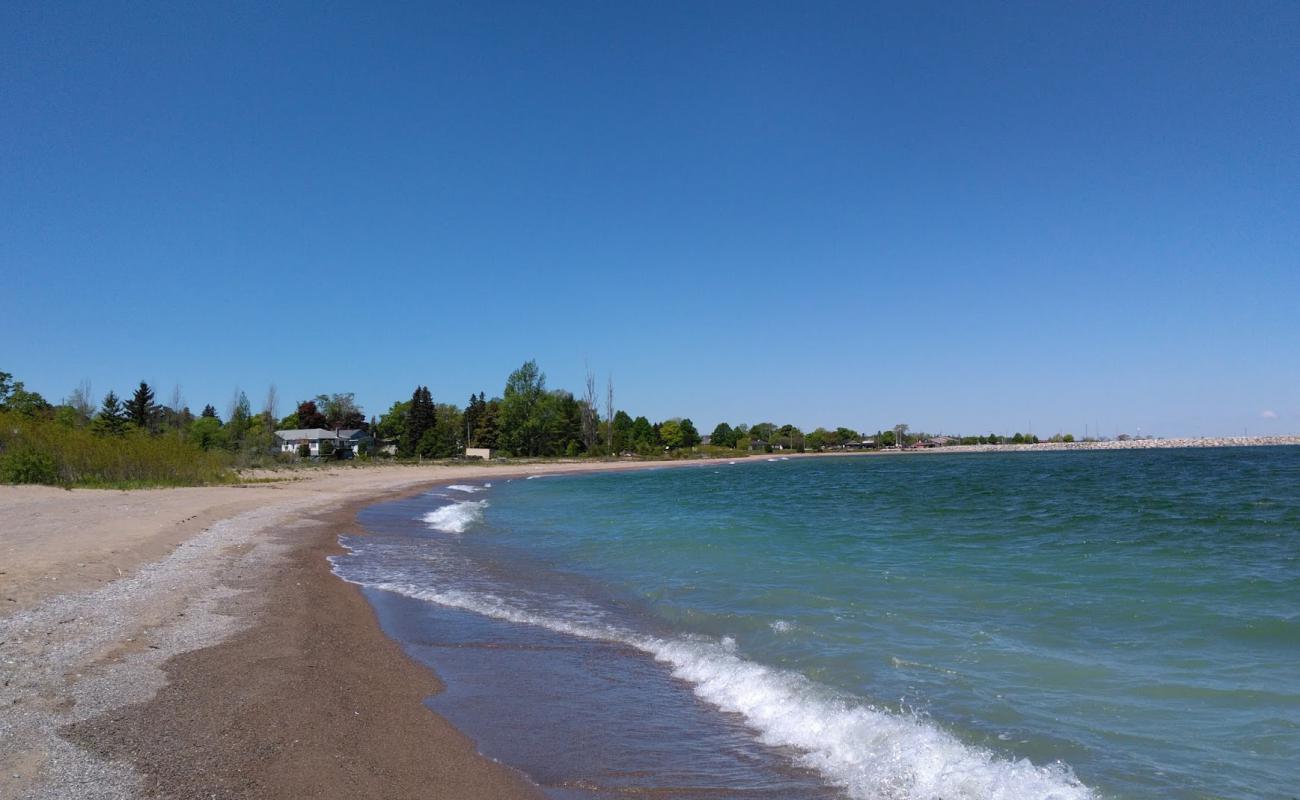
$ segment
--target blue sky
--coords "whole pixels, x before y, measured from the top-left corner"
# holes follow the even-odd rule
[[[237,385],[258,405],[271,382],[288,402],[321,392],[354,391],[368,412],[379,412],[423,382],[439,401],[462,402],[472,390],[498,394],[510,369],[535,357],[553,385],[579,391],[586,361],[603,378],[612,370],[618,406],[658,419],[685,414],[706,428],[723,419],[955,431],[1120,431],[1178,435],[1300,432],[1300,3],[802,4],[75,4],[8,2],[0,10],[0,367],[55,400],[88,378],[98,394],[145,380],[223,409]]]

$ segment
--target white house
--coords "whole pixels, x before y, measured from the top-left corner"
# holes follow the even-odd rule
[[[350,458],[356,455],[364,444],[372,439],[365,431],[353,429],[334,431],[316,428],[275,431],[280,444],[280,451],[284,453],[297,454],[301,445],[307,445],[310,457],[322,457],[322,444],[329,442],[326,453],[335,457]]]

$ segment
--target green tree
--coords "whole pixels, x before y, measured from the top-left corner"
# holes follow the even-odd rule
[[[12,374],[5,372],[0,372],[0,410],[5,410],[29,416],[34,416],[49,411],[52,407],[39,393],[27,391],[22,381],[14,381]]]
[[[122,435],[126,431],[127,421],[120,400],[113,391],[109,391],[105,397],[94,422],[95,428],[98,432],[110,435]]]
[[[612,433],[609,439],[611,446],[611,454],[617,454],[633,447],[633,435],[634,423],[632,417],[624,411],[618,410],[614,416],[612,426]]]
[[[34,417],[51,411],[53,407],[38,393],[26,390],[22,382],[17,382],[4,405],[4,409],[30,417]]]
[[[436,444],[425,444],[426,435],[433,429],[436,422],[436,409],[429,390],[427,386],[417,386],[413,393],[407,413],[405,436],[399,446],[399,453],[405,457],[419,456],[424,457],[433,457],[424,454],[436,450]]]
[[[201,416],[193,421],[189,427],[189,439],[196,444],[203,450],[225,449],[227,443],[225,434],[221,421],[214,416]]]
[[[735,432],[727,422],[720,422],[714,429],[710,437],[711,444],[720,447],[734,448],[736,444],[736,436]]]
[[[125,413],[128,420],[140,430],[150,431],[154,429],[159,408],[155,402],[155,392],[145,381],[141,381],[130,400],[125,403]]]
[[[373,427],[372,432],[378,439],[389,442],[402,443],[406,437],[408,416],[413,400],[394,402],[388,411],[380,415],[379,419]]]
[[[237,451],[244,448],[249,438],[248,434],[253,422],[253,417],[249,401],[245,393],[236,389],[230,408],[229,420],[224,427],[228,448]]]
[[[535,456],[541,453],[547,432],[545,378],[534,360],[526,362],[509,376],[502,397],[499,422],[499,440],[502,447],[517,455]]]
[[[777,431],[777,427],[774,423],[768,422],[761,422],[755,424],[749,429],[749,433],[752,438],[759,439],[770,442],[775,436]]]
[[[1063,436],[1062,441],[1066,443],[1071,443],[1075,442],[1075,438],[1073,434],[1068,433]]]
[[[682,435],[682,447],[695,447],[700,443],[701,439],[700,435],[691,419],[687,418],[683,418],[680,422],[680,426]]]
[[[659,424],[659,438],[663,445],[671,449],[678,449],[685,446],[685,435],[681,421],[677,419],[669,419]]]
[[[498,432],[501,400],[497,398],[485,401],[481,414],[474,432],[474,438],[477,446],[496,450],[499,446],[499,439]]]
[[[476,433],[487,405],[483,393],[477,395],[471,393],[468,404],[464,412],[464,426],[467,438],[466,446],[476,446]]]
[[[316,405],[324,415],[324,424],[316,427],[321,427],[332,430],[346,429],[350,430],[366,428],[366,419],[362,410],[356,403],[354,393],[349,393],[320,394],[315,399]]]
[[[645,416],[637,416],[633,422],[630,434],[630,445],[639,452],[643,453],[652,452],[657,444],[657,436],[653,426]]]
[[[201,417],[208,418],[219,419],[215,408],[210,404],[206,404],[201,413]]]

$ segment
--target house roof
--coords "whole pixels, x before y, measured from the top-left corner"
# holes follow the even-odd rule
[[[359,429],[343,429],[338,431],[339,438],[346,439],[357,439],[365,437],[367,435],[366,431]]]
[[[302,440],[337,439],[338,437],[335,432],[318,428],[312,429],[296,429],[276,431],[276,436],[284,440]]]

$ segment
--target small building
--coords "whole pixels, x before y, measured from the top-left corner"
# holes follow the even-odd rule
[[[756,438],[750,440],[749,451],[766,451],[768,447],[768,441]]]
[[[958,440],[953,437],[940,435],[925,440],[921,445],[927,448],[945,447],[957,444]]]
[[[465,448],[465,458],[475,458],[485,460],[492,460],[494,453],[492,448],[472,447]]]
[[[317,458],[322,457],[351,458],[364,450],[373,439],[364,430],[354,429],[335,431],[316,428],[312,429],[296,429],[276,431],[276,436],[280,444],[280,453],[298,454],[303,445],[307,445],[309,457]]]
[[[339,441],[336,447],[343,447],[353,456],[362,454],[368,451],[373,442],[373,438],[366,431],[359,429],[344,429],[337,431]]]
[[[847,450],[857,450],[876,449],[878,445],[874,438],[866,438],[859,440],[851,440],[843,444],[843,448]]]

